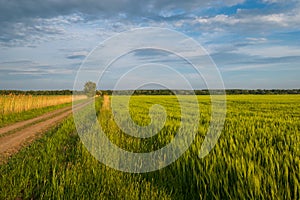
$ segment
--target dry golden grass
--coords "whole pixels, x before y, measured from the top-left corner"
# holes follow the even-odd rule
[[[72,101],[72,96],[70,95],[43,95],[39,96],[27,95],[15,95],[12,94],[8,95],[0,95],[0,114],[3,115],[15,113],[21,113],[21,112],[33,109],[44,108],[44,107],[53,106],[61,104],[68,103]],[[76,100],[87,98],[84,95],[76,97]]]

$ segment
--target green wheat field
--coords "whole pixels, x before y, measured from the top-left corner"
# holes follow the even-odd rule
[[[8,162],[0,166],[0,199],[296,199],[300,199],[300,95],[227,95],[227,113],[223,131],[216,145],[206,157],[198,158],[201,145],[204,140],[210,121],[211,104],[209,96],[198,96],[200,119],[196,137],[189,149],[177,160],[169,166],[154,172],[136,174],[123,172],[107,167],[92,156],[82,143],[76,131],[73,118],[69,117],[57,127],[48,132],[42,137],[10,158]],[[95,104],[98,120],[109,139],[115,144],[128,151],[141,152],[152,151],[161,148],[172,140],[180,124],[181,117],[180,106],[175,96],[132,96],[130,100],[130,113],[133,120],[136,124],[144,126],[150,124],[149,109],[155,104],[159,104],[165,108],[167,116],[164,126],[156,136],[146,139],[139,139],[129,136],[120,130],[114,120],[111,109],[103,109],[103,98],[99,97],[95,98]]]

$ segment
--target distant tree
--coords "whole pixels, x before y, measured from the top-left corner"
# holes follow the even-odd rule
[[[88,96],[89,97],[94,97],[96,93],[96,83],[89,81],[85,83],[84,88],[84,94]]]
[[[102,94],[103,93],[99,90],[96,90],[96,94],[97,96],[101,96]]]

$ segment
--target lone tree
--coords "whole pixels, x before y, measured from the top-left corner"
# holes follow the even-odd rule
[[[89,81],[85,83],[84,88],[84,94],[88,96],[86,97],[94,97],[96,92],[96,83]]]

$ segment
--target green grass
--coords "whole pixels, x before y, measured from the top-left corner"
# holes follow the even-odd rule
[[[158,171],[141,174],[133,174],[120,172],[105,166],[92,157],[82,144],[75,130],[75,126],[72,118],[68,118],[58,127],[50,131],[43,137],[11,158],[7,164],[0,166],[0,199],[14,199],[18,198],[31,199],[165,199],[300,199],[300,95],[269,95],[263,96],[241,95],[240,96],[227,96],[227,115],[223,132],[217,144],[207,157],[200,159],[198,155],[199,151],[210,121],[210,101],[208,96],[199,96],[201,116],[198,134],[189,150],[174,163]],[[154,150],[170,142],[180,122],[180,114],[177,99],[173,96],[133,96],[130,102],[131,107],[130,114],[139,125],[147,125],[150,121],[147,110],[155,103],[159,103],[165,107],[168,115],[166,123],[162,130],[153,138],[140,140],[129,136],[122,132],[116,125],[109,110],[98,113],[99,121],[108,136],[114,143],[127,150],[144,152]],[[101,98],[96,103],[96,107],[99,112],[101,105]]]
[[[156,186],[145,180],[139,175],[134,176],[111,169],[103,165],[92,157],[82,144],[75,132],[75,127],[72,117],[62,123],[59,127],[47,133],[45,136],[34,143],[28,148],[24,149],[12,158],[8,164],[0,166],[1,177],[0,182],[0,199],[10,199],[23,198],[28,199],[32,198],[37,199],[128,199],[168,199],[171,197]]]

